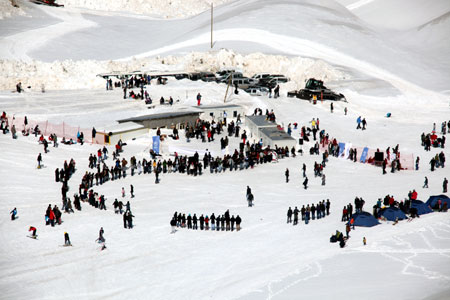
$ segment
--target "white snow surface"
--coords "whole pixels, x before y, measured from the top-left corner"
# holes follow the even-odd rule
[[[138,14],[148,15],[166,18],[170,19],[175,18],[183,18],[195,15],[211,9],[211,3],[215,6],[232,1],[230,0],[117,0],[113,1],[99,0],[59,0],[58,3],[63,4],[67,7],[83,8],[98,11],[127,12]]]
[[[19,15],[25,15],[25,12],[20,6],[16,7],[12,4],[15,3],[17,6],[17,1],[6,0],[2,0],[1,2],[0,0],[0,20],[6,18]]]
[[[182,13],[193,16],[182,20],[164,20],[118,12],[98,12],[89,9],[116,10],[114,6],[81,8],[53,8],[26,4],[28,17],[14,16],[0,21],[0,110],[14,117],[19,136],[16,141],[0,132],[0,238],[0,299],[325,299],[450,299],[450,218],[448,213],[431,213],[409,222],[402,221],[394,227],[389,221],[372,228],[357,227],[344,249],[328,241],[335,230],[346,231],[341,219],[342,208],[359,196],[366,200],[365,210],[371,212],[378,198],[391,194],[398,200],[406,199],[408,191],[417,189],[421,201],[442,193],[442,178],[450,177],[447,166],[430,173],[429,160],[442,150],[450,158],[449,147],[425,152],[420,143],[420,134],[431,132],[433,123],[439,124],[450,119],[449,86],[448,15],[428,12],[421,17],[413,14],[414,27],[403,30],[401,13],[396,31],[381,30],[354,12],[370,5],[387,5],[382,1],[310,1],[280,1],[235,1],[218,6],[214,50],[209,52],[209,14]],[[399,144],[401,153],[420,156],[420,170],[383,174],[380,168],[331,157],[324,171],[327,181],[325,186],[312,174],[313,163],[322,159],[308,154],[257,166],[253,169],[194,177],[180,174],[163,174],[159,185],[154,184],[154,175],[137,175],[95,187],[95,191],[106,196],[107,211],[99,211],[82,202],[82,211],[63,215],[63,224],[53,228],[45,225],[44,216],[48,204],[61,206],[61,185],[54,182],[54,170],[73,158],[78,169],[69,181],[71,199],[88,167],[88,155],[98,150],[99,145],[61,145],[45,154],[34,136],[21,136],[22,118],[86,129],[115,127],[116,120],[151,113],[192,108],[198,91],[203,95],[202,104],[223,104],[226,85],[170,79],[167,85],[151,85],[146,87],[155,103],[162,96],[179,100],[171,108],[158,105],[150,111],[142,101],[124,100],[120,88],[105,92],[104,81],[94,76],[100,72],[141,70],[216,70],[228,67],[238,67],[248,75],[259,72],[274,72],[288,75],[294,81],[281,85],[281,98],[253,97],[243,92],[228,96],[227,103],[243,105],[250,115],[256,107],[274,111],[281,126],[296,122],[307,127],[312,118],[319,118],[321,128],[340,141],[382,150]],[[241,232],[219,232],[181,229],[171,235],[169,221],[175,211],[200,215],[221,214],[228,209],[243,219]],[[313,105],[306,101],[285,97],[288,90],[302,86],[308,77],[323,78],[327,86],[345,94],[349,102],[335,102],[333,115],[328,102]],[[287,208],[315,203],[324,199],[331,200],[331,216],[295,226],[285,224]],[[219,135],[214,143],[186,142],[182,130],[178,141],[167,139],[162,144],[164,158],[169,158],[168,148],[220,154]],[[148,158],[154,131],[149,134],[127,142],[122,157]],[[132,230],[124,229],[121,216],[113,213],[112,203],[116,197],[131,203],[135,226]],[[107,249],[102,252],[95,241],[100,227],[104,227]],[[244,193],[248,184],[255,196],[255,207],[247,207]],[[357,116],[364,116],[369,123],[366,131],[355,130]],[[310,188],[302,189],[301,166],[306,163]],[[74,247],[62,247],[64,232],[69,232]],[[38,240],[27,238],[29,226],[37,226]],[[26,90],[21,94],[11,92],[19,79]],[[36,156],[42,152],[45,168],[36,169]],[[421,0],[407,1],[411,9],[422,9]],[[16,206],[20,218],[11,222],[8,214]],[[238,147],[239,139],[230,137],[230,152]],[[135,187],[135,198],[128,197],[130,183]],[[424,176],[428,176],[430,188],[422,189]],[[290,170],[290,183],[285,183],[284,172]],[[127,190],[125,200],[120,195],[122,186]],[[46,87],[46,93],[39,92],[42,82]],[[293,137],[299,138],[299,130],[293,130]],[[426,40],[429,47],[416,46]],[[303,146],[303,151],[312,146],[312,142]],[[364,236],[368,245],[361,244]]]

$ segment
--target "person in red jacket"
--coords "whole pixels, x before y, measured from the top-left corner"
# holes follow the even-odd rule
[[[37,229],[35,227],[31,226],[29,227],[29,231],[32,231],[32,235],[31,236],[32,238],[36,238],[37,237],[36,233]]]
[[[54,213],[53,210],[50,210],[49,213],[49,218],[51,226],[54,227],[55,225],[55,218],[56,218]]]
[[[418,194],[414,189],[411,195],[411,199],[413,200],[417,200]]]

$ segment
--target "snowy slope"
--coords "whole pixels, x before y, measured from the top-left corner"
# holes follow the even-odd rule
[[[244,105],[249,114],[256,108],[273,109],[281,126],[296,122],[307,127],[312,118],[319,118],[322,129],[339,140],[356,146],[385,149],[399,144],[401,153],[421,157],[420,170],[383,175],[380,168],[331,157],[325,169],[326,187],[313,175],[312,166],[322,158],[306,154],[248,170],[195,177],[178,174],[163,174],[161,184],[154,185],[154,175],[139,175],[93,187],[95,191],[105,195],[108,210],[100,211],[83,202],[82,211],[63,215],[63,224],[52,228],[43,224],[47,204],[61,206],[61,185],[54,182],[54,170],[61,167],[65,160],[75,159],[78,168],[69,183],[71,199],[87,167],[89,154],[97,152],[99,145],[62,145],[43,155],[44,169],[36,170],[36,156],[43,150],[34,136],[13,139],[0,133],[0,200],[1,204],[0,225],[0,299],[298,299],[448,299],[450,278],[450,219],[448,213],[432,213],[410,222],[404,221],[395,226],[386,221],[374,228],[356,228],[344,250],[329,242],[329,236],[337,230],[344,231],[341,215],[342,207],[360,196],[366,200],[365,210],[370,212],[377,199],[391,193],[398,200],[405,199],[409,190],[416,189],[421,200],[441,193],[443,177],[450,177],[447,167],[430,173],[429,160],[442,150],[450,158],[448,147],[425,152],[420,144],[420,134],[449,119],[449,99],[444,92],[448,89],[449,70],[442,60],[450,61],[445,51],[449,19],[432,13],[413,17],[416,27],[396,33],[397,44],[387,35],[348,8],[355,1],[234,1],[216,8],[214,52],[209,52],[209,12],[179,20],[158,20],[151,17],[68,8],[64,9],[28,6],[27,17],[13,17],[0,21],[0,50],[1,68],[0,110],[15,116],[17,129],[22,130],[21,118],[26,115],[30,120],[64,124],[85,129],[107,127],[119,119],[151,112],[141,101],[123,100],[121,90],[105,91],[103,81],[95,77],[96,73],[119,69],[217,69],[234,65],[249,73],[267,71],[284,73],[298,81],[281,86],[281,98],[252,97],[242,92],[227,99],[229,103]],[[170,80],[166,86],[151,85],[147,88],[153,100],[170,96],[181,100],[172,107],[179,110],[195,105],[195,95],[201,91],[203,104],[222,104],[226,86],[221,84]],[[243,218],[242,230],[238,232],[195,231],[182,229],[171,235],[169,221],[175,211],[200,215],[221,214],[227,209]],[[325,82],[346,95],[348,103],[335,102],[334,114],[330,113],[329,102],[314,104],[285,96],[289,89],[301,85],[308,76],[324,76]],[[287,208],[315,203],[324,199],[331,200],[331,216],[296,226],[285,224]],[[131,230],[123,229],[121,216],[113,214],[112,203],[123,187],[128,191],[124,201],[130,201],[136,227]],[[168,146],[221,154],[219,143],[186,142],[181,131],[179,141],[163,141],[166,159]],[[148,158],[153,130],[149,135],[127,142],[122,157]],[[104,227],[107,250],[101,251],[95,241],[100,227]],[[11,92],[18,79],[34,87],[21,94]],[[428,39],[433,50],[415,49],[414,38]],[[245,190],[249,184],[255,196],[255,207],[247,208]],[[305,162],[311,187],[304,191],[300,169]],[[356,118],[361,115],[368,120],[368,131],[356,131]],[[29,225],[38,227],[39,241],[26,238]],[[62,248],[64,232],[69,232],[74,247]],[[15,206],[20,218],[11,223],[8,214]],[[365,5],[388,4],[376,0],[359,2],[361,10]],[[239,139],[230,137],[230,151],[238,147]],[[422,189],[424,175],[430,179],[430,189]],[[134,184],[136,198],[129,199],[129,185]],[[284,170],[290,168],[291,180],[285,184]],[[43,81],[50,90],[43,94],[38,89]],[[420,10],[422,1],[418,0],[410,7]],[[152,112],[168,111],[158,105]],[[364,236],[369,243],[365,246],[361,243]],[[292,135],[299,138],[298,129]]]

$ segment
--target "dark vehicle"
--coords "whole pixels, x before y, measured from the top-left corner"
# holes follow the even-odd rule
[[[313,100],[314,96],[316,96],[316,99],[319,100],[323,99],[325,100],[342,101],[346,101],[346,97],[342,94],[333,92],[332,90],[328,89],[323,85],[323,81],[314,79],[315,78],[310,78],[307,82],[304,89],[301,89],[297,91],[292,91],[288,92],[287,97],[296,97],[302,99],[309,100]]]
[[[201,72],[200,75],[200,79],[205,82],[215,82],[216,80],[215,74],[211,72]]]
[[[288,78],[283,75],[271,74],[271,75],[264,77],[260,79],[258,84],[262,86],[269,87],[273,89],[274,88],[279,84],[281,83],[285,83],[289,81],[289,78]]]

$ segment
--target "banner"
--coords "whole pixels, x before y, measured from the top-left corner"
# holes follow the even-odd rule
[[[365,163],[366,161],[369,149],[370,148],[366,147],[363,150],[363,151],[360,158],[360,162]]]
[[[157,136],[153,136],[153,142],[152,147],[153,151],[157,154],[161,154],[159,153],[160,151],[160,137],[158,134]]]
[[[342,157],[344,152],[345,147],[345,143],[339,143],[339,153],[338,157]]]
[[[347,159],[349,158],[350,152],[350,148],[352,147],[352,143],[345,143],[344,158]]]

